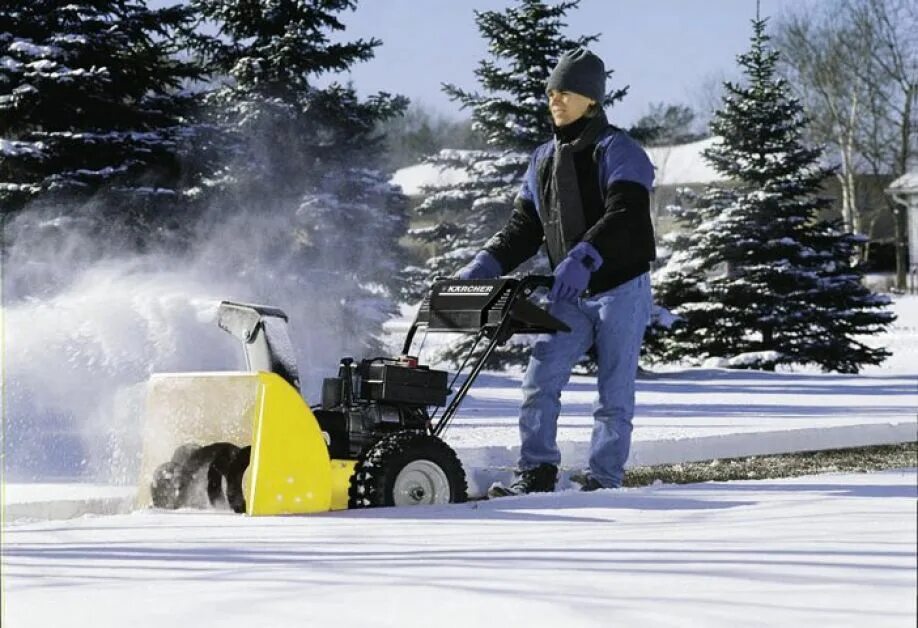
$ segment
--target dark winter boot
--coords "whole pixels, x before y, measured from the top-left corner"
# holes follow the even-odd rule
[[[590,492],[605,488],[602,484],[587,471],[581,471],[583,472],[572,473],[570,477],[570,481],[580,486],[580,491],[585,492]]]
[[[557,478],[557,466],[545,463],[533,468],[518,472],[514,481],[508,488],[499,483],[493,484],[488,491],[488,496],[492,498],[527,494],[538,492],[550,492],[554,491]]]

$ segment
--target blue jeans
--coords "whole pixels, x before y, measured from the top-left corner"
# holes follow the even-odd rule
[[[561,391],[570,378],[572,368],[591,346],[595,344],[598,364],[598,394],[593,411],[594,420],[589,467],[591,475],[605,487],[620,487],[630,449],[635,396],[635,381],[641,344],[650,315],[651,295],[649,274],[645,273],[607,292],[573,301],[551,303],[548,311],[569,326],[572,331],[540,335],[533,346],[530,360],[523,382],[523,401],[520,414],[521,455],[518,467],[523,471],[545,463],[559,465],[561,457],[556,440]]]

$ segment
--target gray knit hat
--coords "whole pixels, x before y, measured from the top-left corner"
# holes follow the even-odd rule
[[[585,48],[580,47],[562,55],[547,81],[546,91],[551,90],[575,92],[592,99],[601,104],[604,100],[606,76],[604,64],[600,58]]]

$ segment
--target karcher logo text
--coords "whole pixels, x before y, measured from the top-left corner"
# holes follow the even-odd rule
[[[475,295],[489,294],[493,287],[488,285],[451,285],[445,287],[442,294],[477,294]]]

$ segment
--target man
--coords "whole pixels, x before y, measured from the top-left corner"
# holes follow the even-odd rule
[[[485,279],[509,273],[545,245],[554,274],[554,284],[549,296],[551,313],[569,325],[572,332],[540,336],[534,344],[522,388],[524,397],[520,414],[521,454],[516,479],[508,488],[496,483],[488,493],[492,496],[554,491],[560,455],[556,440],[561,391],[570,378],[572,368],[593,345],[598,363],[598,398],[595,404],[589,468],[573,478],[585,490],[620,487],[630,448],[638,356],[651,305],[649,265],[655,258],[654,234],[649,211],[649,195],[653,181],[653,167],[643,149],[623,131],[609,124],[601,107],[605,94],[605,69],[601,58],[581,47],[563,55],[546,82],[550,113],[555,127],[554,139],[535,149],[509,221],[456,276],[465,279]]]

